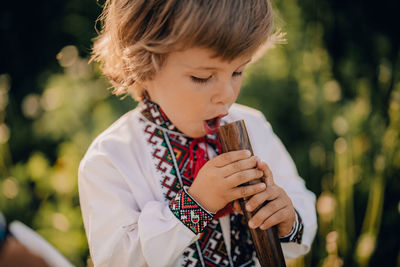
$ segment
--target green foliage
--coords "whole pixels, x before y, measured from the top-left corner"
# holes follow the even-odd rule
[[[33,151],[26,162],[11,163],[7,142],[2,142],[2,151],[0,159],[4,167],[0,187],[0,208],[8,218],[21,220],[30,225],[40,234],[78,266],[83,266],[88,255],[87,242],[84,231],[79,205],[77,181],[77,174],[79,163],[92,140],[103,130],[119,117],[125,111],[135,107],[135,103],[128,98],[122,101],[110,95],[107,90],[108,84],[90,64],[75,53],[70,53],[71,49],[77,52],[76,47],[68,46],[61,50],[59,57],[60,64],[64,66],[64,73],[52,75],[46,83],[42,94],[29,94],[25,97],[21,107],[25,116],[33,120],[32,134],[29,138],[36,140],[45,139],[56,143],[55,158],[51,158],[40,150]],[[8,76],[0,76],[4,80]],[[6,84],[1,88],[4,92]]]

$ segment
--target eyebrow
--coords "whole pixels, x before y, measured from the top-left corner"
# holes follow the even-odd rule
[[[220,68],[212,67],[198,66],[200,67],[190,67],[190,68],[194,69],[209,70],[217,70]],[[239,68],[249,63],[252,59],[249,59],[249,60],[242,64],[243,65],[238,66],[238,68]],[[186,66],[188,67],[190,66]]]

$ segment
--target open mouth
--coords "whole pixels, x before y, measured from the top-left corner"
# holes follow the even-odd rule
[[[204,128],[207,133],[208,134],[212,134],[216,132],[220,125],[221,120],[221,116],[220,118],[219,116],[208,120],[205,120],[203,124],[204,124]]]

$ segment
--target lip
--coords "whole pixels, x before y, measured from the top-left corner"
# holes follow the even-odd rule
[[[214,126],[209,126],[206,121],[203,121],[203,125],[204,129],[207,134],[212,134],[216,133],[220,125],[221,119],[219,116],[217,119],[216,125]]]
[[[204,129],[207,134],[212,134],[216,133],[221,123],[222,118],[228,115],[228,113],[224,113],[226,114],[221,114],[217,116],[210,118],[212,119],[217,118],[216,120],[216,124],[213,126],[209,126],[206,121],[208,121],[207,120],[203,121],[203,125]],[[209,120],[211,119],[207,119]]]
[[[212,117],[208,119],[205,120],[209,120],[219,117],[217,118],[222,118],[228,115],[230,113],[226,113],[224,114],[220,114],[216,116]]]

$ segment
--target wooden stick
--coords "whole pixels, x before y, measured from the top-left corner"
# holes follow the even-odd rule
[[[259,228],[253,229],[249,228],[253,242],[261,267],[286,267],[285,261],[283,255],[281,245],[278,236],[277,226],[274,226],[266,230],[262,230]],[[246,149],[250,151],[253,156],[253,152],[244,121],[240,120],[219,127],[218,133],[224,154],[226,152]],[[247,224],[250,219],[258,210],[258,209],[252,212],[248,212],[245,208],[245,204],[249,198],[238,199]],[[260,182],[264,182],[264,177],[260,178],[245,184],[255,184]]]

